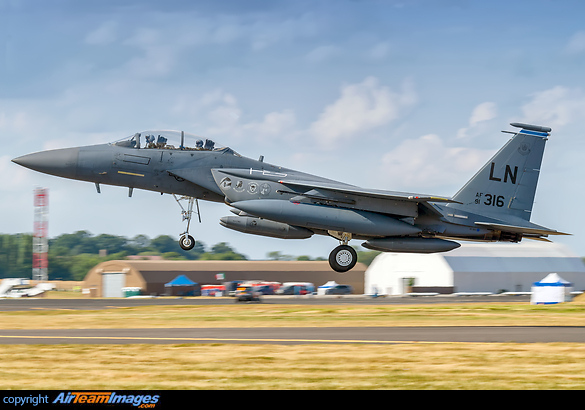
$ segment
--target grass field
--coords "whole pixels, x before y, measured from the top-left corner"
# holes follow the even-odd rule
[[[0,369],[0,388],[6,389],[278,389],[583,389],[585,385],[585,345],[567,344],[435,344],[376,345],[305,345],[301,346],[265,345],[74,345],[0,346],[0,355],[3,365]]]
[[[88,311],[80,310],[39,310],[15,312],[3,312],[0,316],[0,329],[72,328],[126,328],[223,327],[296,326],[547,326],[555,325],[572,326],[585,326],[585,304],[575,303],[553,305],[505,304],[494,303],[484,304],[465,304],[424,305],[388,305],[384,306],[352,305],[285,305],[251,304],[207,306],[151,306]]]
[[[555,343],[551,344],[417,343],[389,345],[238,345],[216,344],[145,345],[0,345],[0,388],[5,389],[581,389],[585,388],[585,344]],[[585,326],[585,303],[574,302],[551,306],[532,306],[527,304],[439,305],[346,306],[254,305],[146,307],[85,311],[40,310],[25,312],[5,312],[0,315],[0,329],[62,328],[212,327],[305,326],[459,326],[530,325]]]

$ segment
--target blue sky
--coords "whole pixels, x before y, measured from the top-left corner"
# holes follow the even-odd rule
[[[99,196],[92,184],[50,177],[21,168],[9,159],[39,150],[110,142],[146,129],[178,129],[212,138],[249,157],[265,156],[265,161],[366,187],[452,196],[507,140],[508,122],[529,122],[554,128],[546,152],[531,221],[575,235],[554,240],[567,244],[578,255],[585,256],[584,224],[578,206],[585,198],[582,189],[585,167],[581,158],[585,150],[581,121],[585,116],[585,21],[585,4],[579,1],[367,1],[320,0],[268,1],[150,1],[0,0],[0,182],[0,233],[32,232],[32,191],[37,185],[50,188],[50,236],[82,230],[131,237],[138,234],[176,236],[184,230],[179,210],[171,196],[136,190],[132,199],[123,188],[103,187]],[[193,225],[192,234],[208,246],[223,241],[256,260],[275,250],[294,255],[326,256],[337,243],[332,238],[316,237],[298,242],[250,236],[220,227],[218,219],[230,213],[224,204],[201,203],[203,223]]]

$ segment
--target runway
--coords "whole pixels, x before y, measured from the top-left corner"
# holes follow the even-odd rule
[[[130,307],[147,306],[200,305],[234,305],[234,298],[228,297],[195,297],[193,298],[129,298],[119,299],[115,298],[91,299],[52,299],[34,298],[0,299],[0,312],[35,310],[95,310]],[[264,296],[262,302],[263,304],[290,305],[294,304],[305,305],[341,305],[345,304],[360,305],[431,304],[495,303],[529,302],[530,297],[525,295],[517,296],[472,296],[454,297],[450,296],[384,297],[374,298],[362,295],[348,295],[346,296]]]
[[[423,326],[419,327],[262,327],[240,328],[152,328],[130,329],[58,329],[0,330],[0,344],[155,344],[183,344],[187,343],[202,344],[208,343],[271,344],[355,343],[360,344],[447,343],[551,343],[556,342],[585,343],[585,327],[561,326],[460,326]],[[79,299],[46,299],[40,298],[0,299],[0,312],[46,310],[100,310],[144,306],[215,305],[234,305],[234,298],[199,298]],[[358,305],[369,305],[460,303],[519,302],[525,303],[530,299],[526,296],[420,297],[395,297],[375,298],[355,295],[342,297],[299,297],[289,296],[265,297],[262,304],[339,305],[347,304]]]
[[[381,344],[428,343],[550,343],[556,342],[585,343],[585,327],[568,327],[554,326],[532,327],[479,327],[307,327],[235,328],[157,328],[135,329],[47,329],[25,330],[0,330],[0,344],[129,344],[144,343],[148,344],[223,343],[252,344],[317,344],[322,343]]]

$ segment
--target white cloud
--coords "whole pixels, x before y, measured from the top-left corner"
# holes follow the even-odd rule
[[[470,126],[474,126],[481,122],[493,119],[497,116],[497,108],[495,103],[491,102],[485,102],[480,104],[473,110],[472,115],[469,122]]]
[[[208,111],[206,115],[211,124],[207,131],[211,134],[219,134],[234,133],[239,134],[239,122],[242,112],[236,99],[232,94],[221,91],[216,91],[207,94],[201,99],[204,104],[203,108]]]
[[[243,129],[257,139],[263,140],[269,137],[277,137],[283,133],[292,130],[296,122],[296,118],[295,113],[291,110],[284,110],[280,112],[272,112],[265,115],[262,122],[254,122],[243,125]]]
[[[383,156],[380,172],[385,181],[392,181],[392,189],[421,190],[436,189],[436,187],[449,186],[454,180],[459,184],[463,184],[462,178],[469,177],[485,163],[493,151],[489,151],[463,147],[452,147],[446,146],[442,139],[434,134],[428,134],[416,139],[407,140],[403,142],[394,149]],[[438,193],[444,195],[449,193]]]
[[[236,97],[232,94],[221,89],[216,89],[195,98],[191,95],[183,97],[176,102],[172,109],[177,116],[184,116],[196,118],[203,121],[199,132],[205,135],[228,136],[239,139],[243,137],[247,137],[256,142],[265,142],[273,137],[280,137],[284,133],[294,132],[294,128],[296,124],[296,116],[294,110],[286,109],[265,114],[260,121],[252,121],[246,122],[242,120],[245,116]]]
[[[0,156],[0,172],[4,175],[10,175],[10,178],[3,178],[1,186],[2,186],[2,190],[12,191],[16,191],[24,185],[31,185],[31,172],[26,169],[26,168],[18,166],[11,162],[11,159],[9,155]]]
[[[341,55],[343,51],[341,47],[329,45],[325,46],[320,46],[315,48],[311,51],[305,56],[306,60],[312,63],[319,63],[323,62],[328,61],[336,57]]]
[[[376,60],[380,60],[386,57],[388,54],[390,50],[390,46],[388,42],[380,42],[376,44],[369,50],[368,49],[367,56],[371,59]]]
[[[133,78],[140,77],[140,78],[159,77],[169,75],[174,67],[181,49],[179,45],[173,42],[169,42],[167,37],[168,33],[163,33],[162,31],[149,28],[139,28],[134,32],[133,36],[127,39],[123,44],[140,48],[143,54],[131,59],[124,65],[125,72]]]
[[[523,106],[522,110],[524,117],[522,121],[524,122],[554,127],[564,126],[573,122],[582,120],[585,115],[585,95],[580,89],[576,88],[571,89],[566,87],[557,86],[550,89],[532,94],[532,100]]]
[[[468,136],[471,131],[477,131],[478,127],[483,123],[497,117],[497,105],[492,102],[485,102],[476,106],[472,112],[469,122],[468,127],[460,129],[457,134],[457,138],[464,138]]]
[[[100,26],[95,30],[91,32],[86,36],[85,41],[87,44],[96,45],[108,45],[114,43],[117,39],[117,23],[112,21],[108,21]]]
[[[585,31],[579,31],[572,36],[565,48],[565,52],[572,54],[579,54],[585,52]]]
[[[22,132],[26,129],[28,121],[27,117],[27,113],[23,111],[19,111],[11,113],[6,113],[8,112],[4,111],[0,113],[0,131],[6,134],[13,132]]]
[[[342,86],[340,98],[325,108],[319,119],[311,124],[310,131],[325,148],[357,137],[363,137],[364,132],[387,124],[401,116],[404,111],[416,103],[417,97],[410,82],[406,80],[400,93],[393,92],[387,87],[379,85],[378,79],[374,77],[367,77],[363,82]]]

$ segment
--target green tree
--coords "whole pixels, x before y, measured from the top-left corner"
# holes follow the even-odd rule
[[[17,234],[13,235],[3,234],[0,237],[0,277],[31,277],[32,273],[32,235],[28,234]]]
[[[293,257],[291,255],[287,255],[283,254],[279,251],[273,251],[267,253],[267,257],[271,260],[277,260],[288,261],[293,260]]]
[[[221,242],[211,247],[211,252],[207,252],[200,255],[199,259],[204,260],[247,260],[246,256],[243,255],[236,252],[225,242]]]
[[[177,242],[178,241],[167,235],[160,235],[153,239],[150,244],[150,247],[154,250],[161,253],[172,252],[177,251],[177,248],[180,249],[180,247]]]
[[[214,245],[211,249],[211,253],[216,254],[220,254],[224,253],[233,252],[234,250],[225,242],[221,242],[219,243]]]
[[[372,263],[376,256],[377,256],[383,252],[377,251],[360,251],[356,250],[358,257],[358,262],[363,263],[367,266],[368,266]]]

